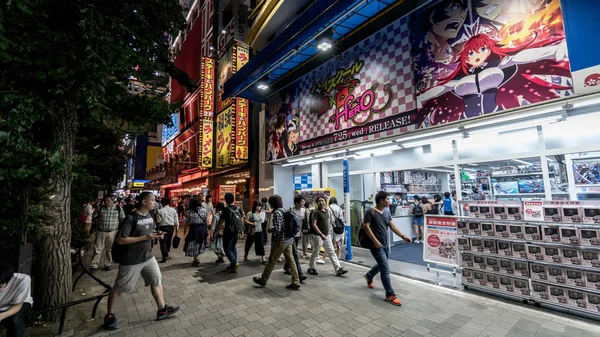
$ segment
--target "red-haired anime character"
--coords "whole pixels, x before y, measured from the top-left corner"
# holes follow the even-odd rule
[[[428,90],[417,95],[417,102],[420,109],[425,102],[450,92],[461,99],[464,104],[464,110],[459,118],[468,118],[504,109],[505,107],[497,101],[498,90],[518,72],[518,66],[535,63],[540,61],[549,60],[561,61],[567,58],[567,51],[564,38],[558,38],[537,42],[534,37],[532,42],[519,47],[507,48],[485,33],[476,33],[466,40],[461,52],[457,56],[455,70],[448,76],[440,80],[440,84]],[[565,90],[570,88],[548,83],[547,88]],[[534,81],[529,76],[524,81]]]

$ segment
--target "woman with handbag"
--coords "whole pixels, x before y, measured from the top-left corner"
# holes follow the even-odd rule
[[[251,212],[247,212],[245,220],[244,218],[246,239],[244,261],[249,261],[248,256],[250,250],[253,244],[255,245],[255,254],[261,257],[261,261],[263,265],[266,264],[265,255],[265,251],[262,238],[263,236],[261,225],[265,218],[265,214],[262,209],[262,205],[258,202],[254,202]]]
[[[193,257],[193,261],[192,266],[197,267],[199,264],[199,256],[205,251],[205,244],[207,237],[207,226],[208,212],[205,208],[201,207],[200,201],[195,198],[190,201],[189,208],[187,215],[186,224],[184,231],[185,238],[185,242],[184,246],[185,256]]]
[[[223,228],[218,228],[219,221],[225,206],[223,202],[219,202],[216,206],[213,216],[211,228],[211,240],[210,244],[211,248],[217,257],[216,264],[222,263],[226,262],[224,260],[225,254],[223,248]]]

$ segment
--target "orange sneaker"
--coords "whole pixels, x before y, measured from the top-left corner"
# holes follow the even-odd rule
[[[369,278],[370,277],[366,274],[368,273],[364,273],[363,275],[365,279],[367,281],[367,285],[369,287],[367,288],[374,289],[373,280]]]
[[[401,306],[401,301],[395,296],[397,295],[388,295],[390,296],[386,296],[386,301],[396,306]]]

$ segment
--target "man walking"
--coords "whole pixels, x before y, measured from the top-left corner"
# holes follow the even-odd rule
[[[292,278],[292,283],[286,287],[286,289],[293,290],[300,290],[300,282],[298,272],[294,260],[292,251],[293,247],[293,237],[286,236],[285,231],[285,223],[283,209],[283,201],[279,195],[273,195],[268,199],[271,209],[273,209],[273,220],[271,249],[268,262],[261,276],[252,278],[256,284],[265,287],[281,253],[285,256],[286,262],[290,267]]]
[[[161,203],[163,207],[157,211],[161,220],[159,224],[159,230],[164,232],[164,237],[160,241],[160,247],[162,258],[161,263],[165,263],[168,259],[174,232],[177,233],[179,225],[177,210],[169,206],[169,198],[165,197],[161,199]]]
[[[0,321],[5,327],[7,337],[23,337],[25,332],[28,312],[33,303],[33,299],[31,295],[31,279],[29,275],[19,273],[15,273],[13,267],[4,263],[0,263]]]
[[[239,265],[237,261],[237,248],[236,246],[240,230],[239,226],[243,228],[243,222],[241,222],[236,227],[236,223],[244,218],[244,214],[242,209],[233,204],[235,199],[233,194],[227,192],[224,197],[227,206],[224,209],[219,222],[218,228],[223,228],[223,248],[226,255],[230,262],[230,265],[224,270],[233,273],[237,272]]]
[[[112,256],[111,252],[113,243],[117,234],[118,227],[125,217],[123,209],[114,203],[113,196],[107,194],[103,199],[104,203],[93,216],[96,222],[94,246],[94,251],[91,264],[91,272],[93,273],[97,271],[101,255],[105,252],[105,271],[110,271],[112,263]]]
[[[106,330],[115,330],[119,328],[115,314],[116,303],[121,294],[135,291],[137,282],[141,274],[146,286],[151,286],[151,292],[157,305],[157,320],[165,319],[180,310],[179,306],[174,307],[165,304],[162,283],[162,276],[157,262],[152,251],[152,241],[163,237],[154,230],[155,222],[149,211],[155,207],[155,196],[149,192],[142,192],[138,197],[138,202],[136,211],[125,219],[122,228],[118,231],[116,242],[121,245],[119,257],[120,266],[115,283],[108,297],[108,307],[103,326]]]
[[[379,273],[381,273],[381,280],[386,292],[386,301],[396,306],[400,306],[401,302],[396,296],[392,287],[389,272],[388,258],[389,248],[387,230],[388,228],[409,244],[412,240],[403,234],[393,223],[391,214],[388,207],[391,202],[389,192],[381,191],[377,193],[375,199],[377,205],[365,213],[363,223],[363,227],[366,233],[372,241],[373,245],[370,249],[372,255],[375,259],[376,263],[371,270],[364,274],[368,287],[373,290],[373,278]]]
[[[299,224],[301,224],[308,218],[307,211],[305,207],[305,198],[301,195],[296,195],[294,198],[294,206],[291,210],[295,215]],[[307,277],[303,273],[299,260],[298,253],[298,244],[300,240],[302,233],[301,229],[294,238],[293,243],[293,248],[292,252],[294,260],[300,278],[301,284]],[[284,266],[284,271],[287,275],[291,275],[291,269],[287,262],[286,262]],[[303,227],[301,225],[300,229]]]
[[[334,271],[337,276],[341,276],[347,273],[348,271],[342,268],[334,249],[331,235],[330,234],[330,216],[325,198],[319,195],[316,200],[318,208],[313,211],[312,218],[312,228],[313,232],[311,245],[312,249],[309,265],[308,274],[313,275],[319,275],[315,268],[316,260],[322,246],[323,246],[330,257],[331,262],[334,268]]]
[[[91,198],[90,198],[88,202],[84,204],[81,217],[83,218],[81,222],[82,222],[84,231],[89,234],[92,227],[93,218],[94,210],[94,205],[96,204],[96,200]]]

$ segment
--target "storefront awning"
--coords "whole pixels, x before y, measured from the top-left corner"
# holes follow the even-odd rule
[[[309,60],[320,52],[316,45],[315,40],[318,36],[330,28],[334,29],[333,42],[337,41],[364,23],[387,9],[393,4],[395,6],[406,1],[380,0],[318,0],[298,17],[224,84],[224,97],[241,97],[260,102],[266,102],[266,93],[257,89],[255,84],[261,80],[265,80],[267,76],[269,84],[276,82],[290,71]]]

